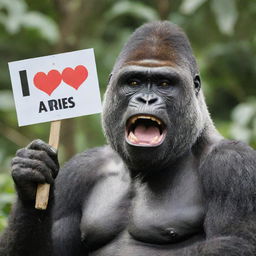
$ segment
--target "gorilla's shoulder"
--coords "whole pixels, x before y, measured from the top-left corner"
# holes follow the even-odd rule
[[[85,151],[76,155],[69,160],[64,166],[64,168],[78,168],[78,169],[86,167],[90,167],[90,165],[93,165],[93,169],[94,168],[101,165],[107,160],[108,160],[112,159],[117,161],[120,159],[118,155],[109,145],[105,145],[105,146],[93,148]]]
[[[69,212],[79,208],[90,193],[91,189],[96,185],[96,183],[109,176],[115,174],[124,172],[123,162],[116,152],[112,150],[109,146],[104,146],[102,147],[94,148],[84,152],[76,155],[67,162],[60,171],[55,181],[54,192],[55,198],[54,211],[54,215],[57,219],[63,214],[65,214],[65,211]]]
[[[215,144],[207,155],[204,161],[203,160],[203,165],[211,165],[216,168],[222,167],[222,169],[227,166],[227,168],[232,166],[235,168],[236,166],[239,167],[242,165],[250,166],[256,168],[256,151],[252,148],[243,142],[235,140],[232,140],[224,139],[219,142]]]
[[[241,157],[240,161],[244,158],[255,158],[256,160],[256,151],[245,143],[237,140],[232,140],[224,139],[214,145],[212,149],[208,155],[208,158],[215,157],[219,157],[220,159],[218,160],[222,160],[233,158],[237,158]]]
[[[105,175],[108,166],[113,166],[122,163],[122,161],[118,154],[113,150],[112,150],[110,146],[106,145],[101,147],[93,148],[78,154],[73,157],[64,165],[59,174],[57,178],[56,182],[62,182],[63,179],[70,181],[72,183],[78,184],[82,182],[92,182],[100,177],[99,176]]]
[[[240,141],[223,139],[215,145],[205,158],[200,167],[200,172],[204,181],[208,188],[212,187],[212,184],[217,184],[223,188],[221,189],[229,189],[233,185],[238,188],[242,187],[246,190],[255,186],[256,180],[256,151],[252,148],[246,144]]]

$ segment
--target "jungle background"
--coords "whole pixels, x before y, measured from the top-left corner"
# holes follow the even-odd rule
[[[134,29],[146,22],[156,20],[169,20],[179,25],[184,29],[191,41],[201,72],[202,85],[212,117],[217,127],[222,134],[227,137],[241,140],[256,148],[256,37],[255,29],[256,21],[256,0],[142,0],[138,1],[118,0],[45,0],[41,1],[29,0],[0,0],[0,151],[0,231],[5,227],[12,203],[15,199],[14,187],[10,174],[10,162],[17,149],[25,146],[31,141],[37,138],[47,141],[49,133],[49,123],[40,124],[23,127],[18,127],[7,62],[88,48],[94,48],[102,96],[105,90],[109,74],[116,58],[122,46]],[[63,121],[62,125],[59,155],[59,159],[62,164],[75,154],[88,148],[101,145],[105,143],[101,127],[100,115],[93,115]]]

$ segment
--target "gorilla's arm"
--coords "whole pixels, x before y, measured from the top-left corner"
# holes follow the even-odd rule
[[[86,242],[83,235],[80,228],[81,221],[83,210],[91,190],[99,178],[98,174],[98,170],[102,164],[103,166],[102,148],[94,148],[75,156],[69,161],[64,166],[60,172],[55,182],[54,202],[52,219],[53,219],[52,233],[53,249],[52,256],[57,256],[61,255],[64,256],[69,255],[84,256],[88,255],[88,249],[86,246]]]
[[[12,213],[9,219],[9,223],[8,227],[2,235],[0,241],[0,256],[48,256],[52,255],[51,252],[51,240],[49,234],[50,234],[51,226],[50,214],[49,214],[51,206],[44,212],[34,209],[34,206],[24,204],[19,198],[13,208]]]
[[[52,193],[53,189],[51,189],[48,207],[46,211],[42,211],[34,209],[37,184],[47,182],[53,184],[53,180],[57,175],[59,167],[56,152],[50,146],[39,140],[35,140],[28,147],[18,150],[16,156],[12,162],[12,174],[17,192],[18,196],[9,219],[9,225],[1,237],[0,242],[0,255],[5,256],[16,256],[45,255],[43,256],[51,255],[51,241],[50,237],[51,223],[51,218],[50,214],[53,202]]]
[[[206,241],[186,249],[179,255],[211,256],[224,255],[230,256],[237,255],[242,255],[251,256],[256,255],[256,152],[246,145],[240,142],[224,140],[212,150],[203,163],[200,169],[204,191],[206,207],[206,214],[204,226],[206,234]]]
[[[56,256],[61,255],[88,255],[81,253],[85,250],[81,241],[80,223],[82,211],[81,206],[83,203],[83,197],[87,190],[87,184],[88,180],[84,176],[84,169],[86,167],[83,161],[87,157],[83,155],[80,155],[73,158],[63,167],[58,176],[55,183],[55,203],[53,211],[53,223],[52,232],[53,250],[52,255]]]

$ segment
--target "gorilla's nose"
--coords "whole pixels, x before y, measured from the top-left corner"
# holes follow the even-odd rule
[[[142,104],[153,105],[153,104],[160,103],[161,101],[160,97],[154,94],[150,94],[142,93],[140,94],[135,97],[135,101],[138,103]]]

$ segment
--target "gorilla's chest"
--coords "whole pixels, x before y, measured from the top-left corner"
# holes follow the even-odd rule
[[[157,244],[162,244],[178,242],[197,233],[202,230],[202,225],[204,212],[201,189],[196,175],[191,169],[191,172],[187,172],[171,181],[167,179],[159,181],[159,183],[155,188],[154,183],[152,189],[149,184],[137,186],[137,194],[132,204],[128,231],[132,237],[140,241]]]
[[[132,182],[129,178],[114,172],[106,176],[96,185],[84,207],[81,223],[81,232],[85,243],[93,250],[101,247],[117,238],[122,233],[127,232],[131,239],[148,243],[159,244],[173,243],[191,236],[196,233],[202,228],[203,210],[201,189],[195,172],[191,171],[183,174],[178,178],[171,181],[167,178],[157,181],[157,185],[152,184],[142,183],[140,181]]]

